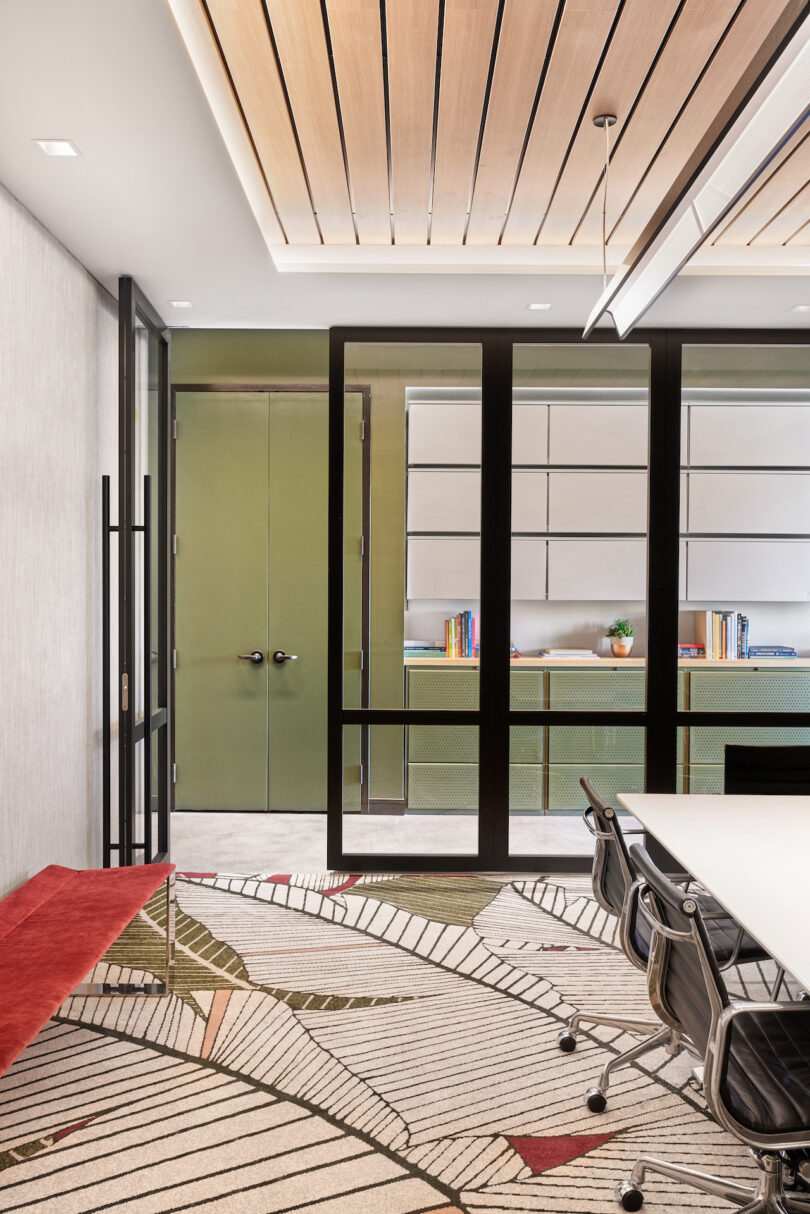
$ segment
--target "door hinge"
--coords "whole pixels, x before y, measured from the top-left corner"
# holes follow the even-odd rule
[[[173,439],[176,440],[178,436],[178,423],[176,418],[173,419],[172,428]]]
[[[172,538],[172,551],[173,555],[177,555],[177,536],[175,533]]]
[[[364,669],[364,652],[362,649],[360,652],[360,670],[363,671]]]
[[[123,672],[121,683],[121,708],[124,712],[128,711],[128,674]]]
[[[173,648],[172,653],[172,668],[176,670],[177,668],[177,650]]]
[[[360,554],[362,558],[365,554],[365,536],[360,536]]]
[[[176,763],[172,763],[172,783],[176,783],[177,779],[177,767]]]
[[[362,763],[359,768],[359,783],[362,788],[364,781],[364,769]]]
[[[361,434],[360,432],[361,441],[365,440],[366,433],[366,429],[365,418],[361,422]]]

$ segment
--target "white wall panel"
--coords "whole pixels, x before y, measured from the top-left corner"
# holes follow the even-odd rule
[[[413,464],[481,464],[481,405],[472,403],[452,403],[412,402],[408,410],[408,462]]]
[[[546,530],[547,501],[547,473],[532,471],[518,470],[513,472],[512,485],[512,531],[517,532],[540,532]]]
[[[810,542],[785,540],[690,540],[688,546],[688,589],[690,601],[711,601],[720,604],[739,602],[774,602],[807,601],[810,597]]]
[[[648,456],[647,440],[648,410],[646,405],[610,404],[552,404],[550,408],[549,439],[549,462],[553,464],[646,465]]]
[[[690,477],[690,531],[697,532],[810,534],[810,473],[746,472],[691,472]]]
[[[553,532],[563,531],[580,532],[645,532],[647,511],[647,477],[645,472],[561,472],[549,472],[549,530]]]
[[[408,531],[480,532],[480,472],[472,469],[410,469],[408,473]]]
[[[690,406],[690,461],[692,465],[743,466],[810,466],[810,406],[762,404],[694,405]]]
[[[550,539],[548,543],[548,598],[557,600],[646,600],[646,539]]]

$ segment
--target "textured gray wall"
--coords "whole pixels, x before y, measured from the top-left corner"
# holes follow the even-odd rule
[[[89,274],[0,186],[0,896],[49,862],[91,867],[100,864],[100,475],[115,470],[117,434],[117,327],[115,305]]]

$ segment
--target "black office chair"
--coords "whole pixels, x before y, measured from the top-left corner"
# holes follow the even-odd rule
[[[646,973],[651,940],[648,922],[636,914],[638,879],[624,835],[644,833],[642,829],[623,832],[616,810],[603,801],[588,778],[579,780],[589,803],[583,815],[586,825],[596,840],[592,876],[593,893],[598,904],[609,914],[619,919],[619,937],[624,954],[636,968]],[[660,1046],[675,1056],[684,1048],[694,1052],[687,1036],[658,1020],[612,1014],[577,1011],[558,1035],[558,1045],[565,1053],[576,1049],[578,1031],[583,1024],[616,1028],[628,1032],[645,1034],[644,1039],[623,1053],[608,1060],[596,1084],[586,1091],[586,1103],[591,1112],[601,1113],[606,1107],[610,1074]],[[716,901],[701,894],[701,905],[710,922],[712,944],[717,961],[724,969],[736,964],[768,959],[761,947],[745,933]]]
[[[773,795],[810,795],[810,746],[764,746],[726,745],[724,749],[724,790],[726,794]]]
[[[652,939],[648,976],[649,997],[661,1020],[679,1034],[687,1035],[704,1059],[704,1092],[710,1112],[721,1126],[750,1148],[761,1170],[758,1184],[748,1186],[644,1155],[635,1163],[630,1180],[618,1183],[617,1196],[624,1210],[637,1211],[644,1205],[641,1186],[648,1171],[656,1172],[742,1206],[747,1214],[792,1214],[799,1211],[810,1212],[810,1183],[804,1178],[807,1167],[806,1149],[810,1147],[810,1007],[804,1003],[745,1003],[730,1000],[712,947],[710,931],[698,899],[663,875],[640,845],[634,843],[629,853],[640,878],[637,913],[647,920]]]

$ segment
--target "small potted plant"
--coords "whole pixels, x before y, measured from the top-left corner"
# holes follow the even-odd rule
[[[620,658],[629,657],[632,651],[634,635],[633,626],[629,620],[623,619],[617,619],[608,630],[607,635],[610,640],[612,653],[614,657]]]

